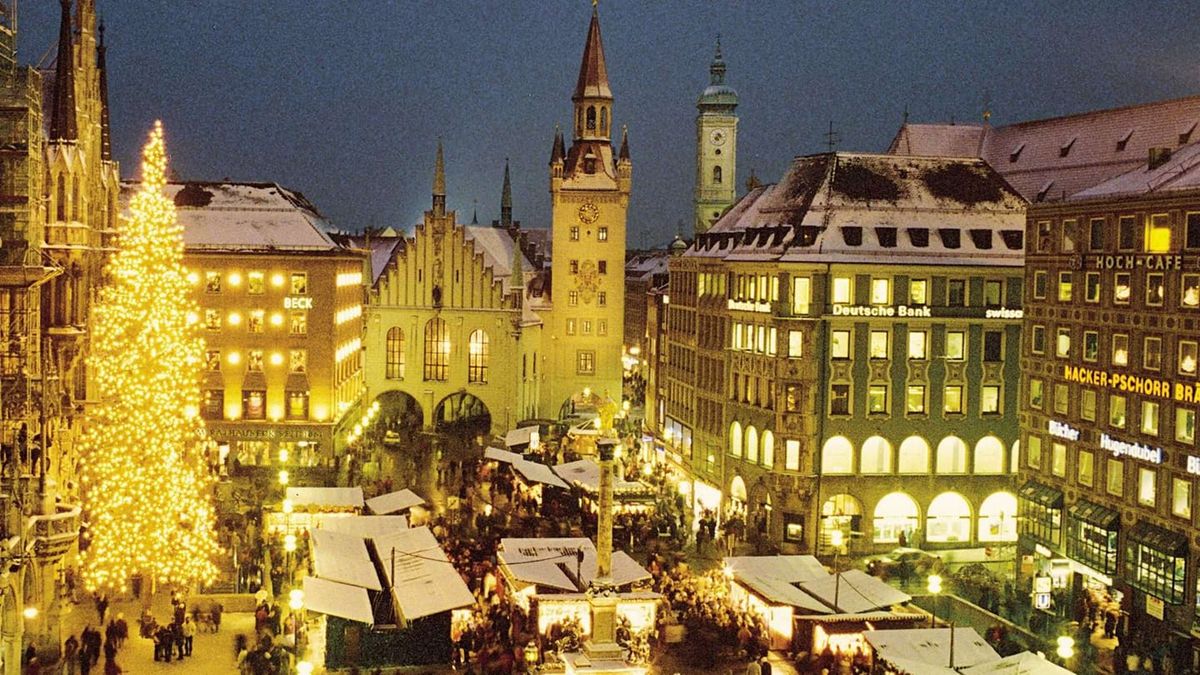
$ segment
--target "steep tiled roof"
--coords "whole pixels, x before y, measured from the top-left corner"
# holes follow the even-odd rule
[[[1151,168],[1150,163],[1145,163],[1133,170],[1076,193],[1068,199],[1087,199],[1159,193],[1200,188],[1200,143],[1194,143],[1180,149],[1160,165]]]
[[[586,98],[611,98],[612,94],[609,86],[598,17],[598,13],[594,10],[590,22],[576,87],[573,95],[573,99]]]

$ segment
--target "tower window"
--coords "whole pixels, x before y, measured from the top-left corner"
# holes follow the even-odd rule
[[[722,183],[722,166],[714,166],[712,172],[712,182],[718,185]]]
[[[589,131],[595,131],[596,127],[596,111],[594,106],[588,106],[586,113],[586,129]]]
[[[600,130],[602,135],[607,135],[608,131],[608,112],[606,107],[602,107],[600,111]]]

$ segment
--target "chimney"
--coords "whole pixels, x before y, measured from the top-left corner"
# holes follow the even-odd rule
[[[1161,166],[1169,161],[1172,153],[1170,147],[1150,147],[1148,151],[1148,169],[1153,170]]]

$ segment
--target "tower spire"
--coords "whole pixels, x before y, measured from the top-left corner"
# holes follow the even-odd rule
[[[622,126],[622,142],[619,150],[618,159],[620,161],[626,161],[630,160],[630,154],[628,140],[628,133],[627,126]]]
[[[509,161],[506,156],[501,201],[501,213],[500,222],[501,226],[507,228],[511,226],[513,222],[512,217],[512,200]]]
[[[97,48],[97,65],[99,80],[99,93],[101,109],[101,159],[105,161],[111,161],[111,144],[110,117],[108,101],[108,90],[106,60],[106,46],[104,40],[105,27],[102,20],[98,28],[99,40]]]
[[[71,8],[72,0],[61,0],[61,14],[60,31],[57,50],[53,105],[49,137],[50,141],[74,141],[78,139],[75,110],[75,101],[74,68]]]
[[[446,194],[443,149],[441,137],[439,135],[437,144],[432,200],[434,215],[440,216],[445,214]]]
[[[594,3],[593,12],[589,27],[573,100],[577,101],[583,98],[613,98],[609,86],[598,17],[598,9]]]
[[[723,85],[725,81],[726,66],[723,60],[723,56],[721,47],[720,34],[718,34],[716,40],[716,46],[713,60],[710,65],[710,85]]]

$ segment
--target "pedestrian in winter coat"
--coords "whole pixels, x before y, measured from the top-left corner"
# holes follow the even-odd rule
[[[193,641],[196,630],[195,629],[195,624],[190,617],[187,617],[182,626],[182,632],[184,643],[184,648],[183,652],[185,656],[192,656]]]

